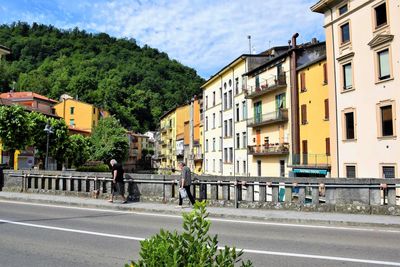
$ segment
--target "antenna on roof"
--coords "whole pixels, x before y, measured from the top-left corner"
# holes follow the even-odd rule
[[[249,45],[249,54],[252,54],[251,38],[251,35],[248,35]]]

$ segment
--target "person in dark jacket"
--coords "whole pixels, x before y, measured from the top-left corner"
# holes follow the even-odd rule
[[[124,195],[124,172],[121,164],[117,163],[118,162],[114,159],[110,160],[110,164],[112,168],[112,179],[113,177],[112,186],[112,192],[111,197],[108,201],[112,203],[115,195],[121,195],[123,202],[121,203],[127,203],[127,199]]]
[[[192,205],[194,205],[195,201],[193,196],[192,195],[190,190],[191,180],[191,172],[190,168],[186,166],[184,162],[180,162],[178,165],[181,170],[181,179],[179,182],[179,184],[180,188],[184,188],[186,191],[188,197]],[[177,207],[182,207],[183,200],[181,196],[181,194],[179,194],[179,206]]]

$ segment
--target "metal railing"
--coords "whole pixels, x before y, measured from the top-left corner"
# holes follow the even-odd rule
[[[259,86],[251,86],[245,91],[246,97],[250,99],[261,96],[265,94],[287,86],[286,77],[286,73],[282,73],[282,74],[275,76],[272,77],[261,82]]]
[[[291,158],[289,161],[289,166],[303,166],[319,168],[319,167],[324,168],[329,167],[331,164],[331,156],[326,154],[292,154]]]
[[[286,109],[280,109],[276,111],[263,114],[260,114],[252,118],[249,118],[247,121],[249,127],[253,127],[263,125],[271,124],[281,122],[287,122],[288,120],[288,110]]]
[[[367,212],[372,213],[380,211],[390,214],[400,213],[400,179],[372,179],[360,178],[356,179],[338,178],[313,178],[253,177],[201,176],[193,175],[192,191],[197,199],[209,201],[210,205],[219,205],[235,207],[276,208],[278,203],[280,208],[293,208],[299,210],[332,211],[347,212],[352,207],[354,212]],[[96,193],[106,198],[111,192],[112,182],[111,175],[107,173],[94,173],[88,174],[75,172],[71,173],[45,171],[39,172],[18,172],[6,171],[6,187],[10,179],[17,179],[22,192],[58,192],[71,193],[75,195],[86,195]],[[125,174],[126,193],[134,199],[144,199],[164,201],[175,201],[178,196],[178,175]]]
[[[289,143],[268,143],[270,144],[260,145],[249,145],[248,147],[248,151],[250,155],[280,155],[289,154]]]

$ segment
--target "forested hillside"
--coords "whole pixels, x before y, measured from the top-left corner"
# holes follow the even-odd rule
[[[175,105],[183,103],[195,94],[199,93],[201,83],[205,80],[197,75],[196,71],[183,65],[175,60],[169,59],[168,55],[147,46],[139,47],[133,39],[119,39],[111,37],[105,33],[93,34],[77,29],[67,30],[61,30],[51,26],[19,22],[9,25],[0,25],[0,44],[7,46],[12,50],[12,54],[0,63],[0,92],[10,91],[14,83],[15,91],[33,91],[58,100],[61,94],[66,93],[83,101],[95,104],[108,110],[116,116],[126,128],[138,131],[155,129],[159,118],[164,112]]]

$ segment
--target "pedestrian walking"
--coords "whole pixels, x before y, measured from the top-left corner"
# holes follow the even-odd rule
[[[113,177],[112,186],[112,192],[111,197],[108,201],[112,203],[114,200],[114,196],[119,195],[121,195],[123,200],[122,204],[127,203],[127,199],[124,195],[124,172],[121,164],[120,164],[114,159],[110,160],[110,164],[112,168],[112,179]]]
[[[186,192],[186,194],[190,201],[193,206],[195,202],[193,195],[192,195],[190,190],[191,182],[191,172],[190,168],[186,166],[184,162],[179,162],[179,164],[178,165],[181,170],[181,178],[179,182],[179,188],[180,186],[179,195],[179,206],[177,207],[182,207],[183,199],[182,194],[181,196],[181,191],[183,188]]]

